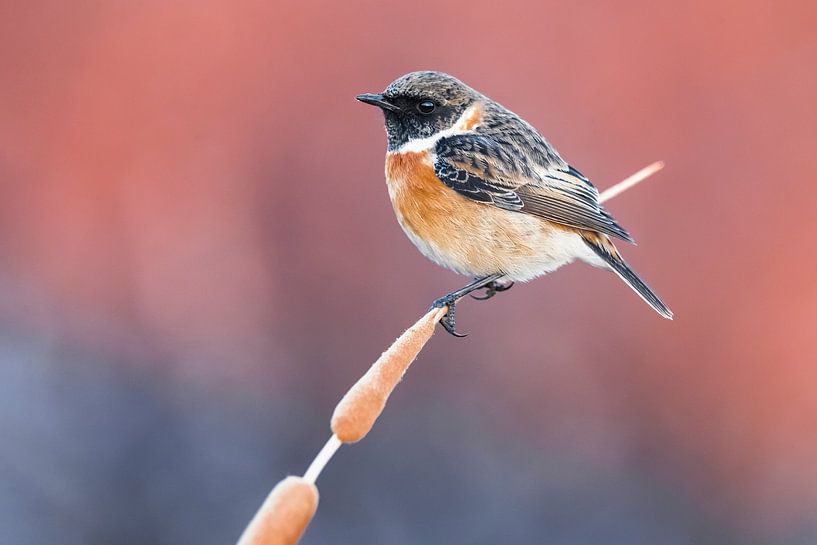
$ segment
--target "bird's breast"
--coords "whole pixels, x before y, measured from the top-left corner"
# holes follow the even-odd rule
[[[432,151],[392,152],[387,153],[385,172],[390,198],[399,223],[408,237],[426,257],[439,264],[462,274],[480,276],[502,272],[515,279],[526,280],[553,269],[573,259],[572,250],[568,251],[565,245],[571,235],[554,225],[530,215],[505,210],[464,197],[440,181],[434,172]]]
[[[452,218],[458,217],[462,228],[467,229],[469,212],[453,190],[447,187],[437,178],[432,165],[432,155],[430,151],[419,152],[391,152],[386,155],[386,180],[391,201],[399,223],[408,236],[428,258],[447,266],[446,257],[457,252],[457,236],[452,231]]]

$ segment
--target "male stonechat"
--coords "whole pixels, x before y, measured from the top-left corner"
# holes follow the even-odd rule
[[[660,315],[671,320],[672,312],[623,260],[611,238],[616,238],[632,243],[633,239],[600,204],[598,191],[584,175],[568,164],[534,127],[512,112],[453,77],[440,72],[425,71],[406,74],[390,84],[383,93],[358,95],[358,101],[379,107],[384,113],[388,144],[385,172],[389,195],[400,226],[421,253],[439,265],[475,278],[473,282],[434,301],[432,307],[449,307],[440,324],[452,335],[461,336],[455,329],[455,304],[459,299],[476,290],[485,289],[485,299],[514,285],[550,272],[577,259],[614,272]]]

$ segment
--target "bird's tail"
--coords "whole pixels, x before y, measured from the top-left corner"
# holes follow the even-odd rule
[[[661,300],[640,278],[621,257],[613,244],[605,237],[597,235],[592,236],[582,235],[585,242],[592,250],[600,258],[631,288],[660,315],[667,319],[673,319],[673,313]]]

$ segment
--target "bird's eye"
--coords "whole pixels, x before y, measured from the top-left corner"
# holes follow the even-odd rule
[[[433,101],[429,100],[423,100],[417,104],[417,109],[421,114],[426,115],[430,114],[436,109],[436,105]]]

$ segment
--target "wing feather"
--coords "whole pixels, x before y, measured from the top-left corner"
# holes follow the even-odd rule
[[[599,203],[597,189],[579,171],[565,164],[530,165],[526,157],[507,143],[500,143],[484,135],[474,134],[464,134],[441,139],[436,146],[435,174],[444,184],[466,197],[501,208],[531,214],[566,226],[599,232],[631,242],[632,238]]]

